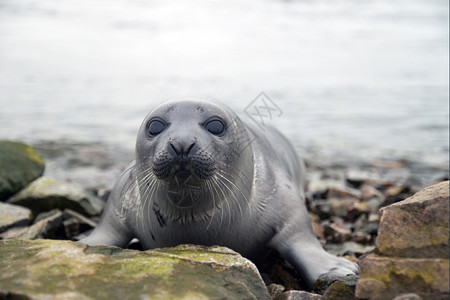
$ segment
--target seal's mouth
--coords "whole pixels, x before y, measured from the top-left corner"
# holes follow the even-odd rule
[[[185,181],[189,179],[189,178],[193,176],[194,175],[190,172],[186,170],[178,170],[180,171],[176,171],[173,176],[175,178],[179,181]]]
[[[153,165],[153,172],[158,179],[170,182],[172,181],[181,182],[191,179],[198,183],[199,183],[210,178],[214,175],[216,169],[214,161],[210,155],[206,155],[202,152],[191,155],[183,155],[171,156],[166,152],[162,152],[156,156]]]

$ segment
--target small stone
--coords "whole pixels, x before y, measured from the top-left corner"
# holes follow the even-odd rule
[[[53,179],[42,177],[33,182],[26,188],[8,200],[8,203],[24,206],[32,210],[35,215],[47,211],[54,209],[58,209],[63,210],[68,208],[83,214],[91,216],[100,214],[105,204],[99,199],[92,195],[87,193],[82,187],[76,185],[58,181]]]
[[[368,213],[371,212],[371,208],[369,206],[366,202],[358,201],[354,201],[350,207],[347,216],[347,218],[351,218],[350,219],[361,215],[362,214]]]
[[[339,281],[335,281],[327,288],[323,295],[324,299],[327,300],[346,300],[353,299],[355,298],[353,290],[343,282]]]
[[[31,182],[42,175],[44,170],[44,159],[39,155],[35,149],[28,145],[17,142],[0,140],[0,201],[4,201],[22,189]]]
[[[369,243],[372,239],[372,235],[368,233],[359,231],[352,234],[351,240],[355,242],[365,244]]]
[[[345,183],[343,180],[331,179],[317,179],[317,178],[312,180],[308,183],[307,188],[308,194],[312,195],[315,198],[322,198],[328,190],[332,188],[341,189],[345,189],[346,187]]]
[[[267,286],[267,289],[271,297],[274,298],[281,294],[285,289],[285,287],[281,285],[272,283]]]
[[[326,201],[326,202],[329,207],[331,216],[346,217],[353,204],[355,200],[351,198],[331,198]]]
[[[367,201],[373,198],[379,198],[381,202],[384,198],[385,197],[382,192],[377,189],[373,186],[372,185],[364,184],[361,188],[361,200],[366,201]]]
[[[339,244],[326,244],[324,248],[330,253],[332,254],[341,256],[346,255],[353,255],[360,256],[364,254],[368,253],[374,250],[376,246],[367,245],[369,246],[367,246],[351,241]]]
[[[23,239],[31,239],[52,238],[56,238],[56,231],[60,228],[62,221],[62,212],[58,210],[54,210],[52,214],[30,226],[27,231],[19,235],[18,238]]]
[[[351,239],[351,234],[352,236],[351,230],[341,223],[335,222],[332,223],[324,226],[324,230],[328,240],[339,243],[347,241]]]
[[[407,293],[399,295],[392,299],[393,300],[422,300],[422,299],[419,295],[412,293]]]
[[[28,225],[32,218],[32,214],[30,210],[26,208],[19,206],[0,202],[0,233],[14,227],[23,227]]]
[[[295,290],[291,290],[283,293],[273,299],[276,300],[320,300],[324,299],[321,295],[317,294],[310,293],[308,292]]]
[[[386,206],[402,201],[407,198],[411,196],[413,193],[409,186],[401,185],[399,186],[393,186],[388,188],[385,192],[386,197],[384,203],[383,201],[383,206]]]
[[[78,236],[80,233],[80,222],[75,218],[71,218],[63,221],[63,225],[66,237],[69,239],[73,239],[73,237]]]
[[[350,199],[351,199],[355,201],[359,200],[361,197],[361,192],[355,189],[354,189],[347,187],[342,188],[340,187],[330,187],[327,192],[326,194],[326,198]]]
[[[358,278],[358,276],[353,274],[349,274],[345,276],[327,273],[328,274],[323,275],[318,278],[314,284],[314,290],[320,294],[324,294],[324,293],[334,282],[339,281],[348,286],[352,288],[356,285]]]
[[[353,170],[348,171],[346,175],[347,179],[348,182],[352,185],[358,188],[362,185],[367,182],[376,182],[380,181],[380,175],[376,172],[353,169]]]
[[[16,228],[12,228],[2,233],[0,233],[0,240],[3,239],[14,239],[18,238],[22,235],[26,233],[28,231],[29,227],[14,227]]]

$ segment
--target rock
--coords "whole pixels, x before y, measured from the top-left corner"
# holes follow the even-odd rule
[[[20,234],[17,238],[24,239],[30,239],[51,238],[56,238],[56,233],[60,227],[62,222],[62,217],[63,215],[61,211],[56,209],[51,211],[46,217],[40,220],[31,226],[24,232]]]
[[[63,210],[67,208],[79,212],[79,213],[92,216],[100,214],[105,204],[99,199],[94,196],[89,194],[82,188],[73,184],[57,181],[53,179],[42,177],[33,182],[26,188],[8,200],[8,203],[24,206],[30,208],[36,216],[39,213],[55,209]]]
[[[349,274],[344,277],[332,273],[330,274],[326,274],[319,277],[314,284],[314,290],[320,294],[324,294],[324,293],[333,283],[338,281],[343,283],[344,284],[349,287],[355,287],[355,286],[357,282],[358,278],[357,276],[353,274]]]
[[[379,253],[387,256],[414,257],[449,258],[449,182],[446,181],[427,188],[417,193],[413,196],[405,200],[381,209],[381,218],[376,245]]]
[[[422,300],[422,298],[416,294],[412,293],[407,293],[405,294],[401,294],[392,299],[394,300]]]
[[[270,296],[273,298],[275,298],[282,293],[285,289],[285,287],[279,284],[275,284],[273,283],[269,285],[268,284],[267,289],[268,291]]]
[[[20,240],[0,241],[0,298],[27,299],[138,299],[271,299],[255,266],[235,252],[223,247],[208,247],[183,245],[178,247],[141,251],[102,246],[86,246],[85,244],[67,241],[36,240],[32,241]],[[16,298],[9,296],[14,294]]]
[[[65,234],[68,238],[72,240],[74,237],[79,235],[80,233],[80,223],[78,219],[74,218],[70,218],[68,219],[63,221],[63,225],[65,233]]]
[[[352,188],[347,187],[341,188],[343,187],[329,187],[326,193],[326,198],[351,199],[355,201],[359,200],[362,196],[360,191]]]
[[[354,291],[348,286],[344,283],[340,281],[335,281],[327,288],[323,295],[324,299],[327,300],[348,300],[353,299],[355,298],[354,293]]]
[[[361,200],[366,201],[367,201],[373,198],[377,198],[380,199],[380,202],[383,202],[385,197],[382,192],[377,189],[373,186],[372,185],[364,184],[361,188]]]
[[[11,228],[16,227],[23,227],[28,225],[32,218],[32,214],[30,210],[26,208],[19,206],[0,202],[0,233],[1,233]]]
[[[387,206],[396,203],[405,199],[411,196],[413,193],[410,187],[405,185],[400,185],[402,186],[393,186],[388,188],[385,192],[385,196],[386,196],[385,200],[382,205]]]
[[[449,259],[435,258],[400,258],[382,257],[374,254],[370,254],[360,261],[360,277],[356,287],[356,297],[366,299],[391,299],[397,295],[405,293],[415,293],[421,296],[425,299],[449,299]]]
[[[339,189],[344,189],[346,188],[344,180],[334,179],[326,179],[316,178],[309,181],[307,187],[308,194],[312,195],[314,198],[319,197],[319,198],[324,196],[327,191],[332,188]]]
[[[366,253],[373,251],[375,248],[375,246],[365,246],[352,241],[348,242],[347,242],[340,244],[326,244],[324,248],[330,253],[336,255],[354,255],[359,256]]]
[[[44,170],[44,160],[32,147],[18,142],[0,140],[0,201],[4,201],[19,191],[31,182],[42,175]]]
[[[367,299],[387,299],[407,293],[414,293],[425,299],[448,299],[450,295],[449,274],[449,181],[436,184],[421,191],[406,200],[396,203],[382,209],[378,235],[376,242],[376,251],[379,255],[372,254],[365,257],[360,261],[360,277],[356,289],[356,297]]]
[[[381,180],[380,176],[377,172],[373,171],[368,171],[356,169],[352,169],[348,171],[347,170],[346,178],[347,182],[356,187],[359,188],[365,183],[368,182],[373,183],[378,182]]]
[[[324,299],[321,295],[310,293],[304,291],[292,290],[293,291],[289,291],[285,292],[274,298],[274,300],[320,300]]]
[[[324,228],[325,233],[327,236],[327,238],[334,242],[341,243],[350,240],[352,234],[350,229],[346,227],[343,223],[339,222],[333,222],[333,223],[325,225]]]
[[[51,238],[57,238],[56,233],[60,228],[63,216],[62,212],[56,209],[41,215],[40,219],[31,226],[27,227],[14,228],[7,231],[1,234],[0,238],[5,239],[14,239],[18,238],[23,239],[28,239]]]
[[[326,200],[326,203],[329,207],[329,211],[331,216],[346,217],[348,213],[352,207],[355,200],[352,198],[332,198]]]
[[[368,204],[368,203],[360,201],[354,201],[350,207],[347,215],[347,219],[351,219],[359,216],[362,214],[368,213],[372,211],[371,207]]]
[[[0,233],[0,240],[3,239],[13,239],[17,238],[28,231],[29,227],[14,227],[2,233]]]

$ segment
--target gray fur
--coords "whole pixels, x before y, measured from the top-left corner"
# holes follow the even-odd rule
[[[330,273],[343,277],[348,274],[357,274],[359,268],[353,262],[328,254],[321,246],[313,233],[304,198],[305,169],[289,142],[275,129],[268,127],[263,130],[245,123],[230,109],[224,105],[208,101],[191,100],[167,102],[159,106],[146,117],[138,133],[136,147],[136,160],[131,163],[115,184],[99,224],[91,235],[82,241],[88,244],[102,244],[126,247],[132,238],[137,237],[145,248],[167,247],[185,243],[194,244],[226,246],[255,261],[264,257],[268,248],[275,249],[298,269],[310,287],[319,276]],[[170,160],[177,156],[177,149],[186,152],[188,147],[192,148],[187,156],[190,160],[188,177],[170,173]],[[222,136],[213,135],[205,129],[204,124],[213,117],[218,117],[224,121],[226,129]],[[158,136],[150,137],[147,133],[147,123],[156,117],[168,125]]]

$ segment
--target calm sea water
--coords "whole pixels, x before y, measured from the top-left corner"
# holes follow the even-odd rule
[[[403,160],[423,165],[425,169],[448,172],[449,140],[449,31],[449,0],[388,0],[286,1],[264,0],[241,1],[85,0],[56,1],[52,0],[0,0],[0,139],[16,139],[35,144],[90,144],[117,152],[132,150],[137,129],[149,110],[165,99],[181,95],[208,95],[225,102],[241,114],[263,90],[279,108],[281,115],[275,115],[267,122],[277,127],[291,139],[300,153],[327,164],[376,161],[380,159]]]

